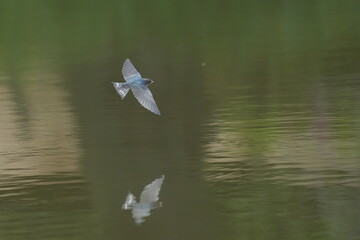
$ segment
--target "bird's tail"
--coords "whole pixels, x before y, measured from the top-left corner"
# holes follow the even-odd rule
[[[126,210],[131,209],[132,209],[137,202],[136,203],[136,199],[134,195],[129,192],[122,207],[122,209]]]
[[[129,90],[129,88],[125,88],[123,85],[123,83],[116,82],[112,82],[116,90],[121,97],[123,99],[124,99]]]

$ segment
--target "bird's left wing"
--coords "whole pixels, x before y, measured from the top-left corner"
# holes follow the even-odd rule
[[[122,72],[124,79],[127,81],[134,79],[138,79],[141,78],[141,74],[136,70],[134,66],[129,59],[126,59],[123,65]]]
[[[160,115],[160,112],[155,101],[151,92],[147,86],[145,85],[140,85],[138,86],[132,86],[131,89],[134,95],[141,105],[152,112],[156,114]]]

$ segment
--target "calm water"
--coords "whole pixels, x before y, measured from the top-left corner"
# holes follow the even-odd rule
[[[360,234],[360,1],[296,1],[273,3],[266,1],[200,1],[196,3],[183,1],[172,2],[108,1],[21,1],[5,0],[0,3],[0,117],[1,121],[0,148],[0,239],[188,239],[291,239],[356,240]],[[140,106],[130,92],[122,102],[110,81],[122,81],[121,68],[125,58],[130,58],[143,76],[156,80],[150,87],[163,115],[155,115]],[[129,211],[120,209],[129,190],[138,197],[144,186],[163,174],[167,175],[160,193],[161,208],[154,209],[144,223],[138,227]]]

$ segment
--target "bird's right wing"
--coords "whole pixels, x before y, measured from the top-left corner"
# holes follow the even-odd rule
[[[136,70],[134,66],[129,59],[126,59],[123,66],[122,71],[123,76],[126,81],[132,80],[133,79],[137,79],[141,78],[141,74]]]
[[[134,95],[141,105],[152,112],[156,114],[160,115],[160,110],[159,110],[151,92],[147,86],[145,85],[140,85],[138,86],[132,86],[131,89]]]
[[[163,174],[163,176],[159,178],[154,180],[153,182],[146,186],[140,196],[140,203],[155,202],[159,200],[159,198],[158,196],[161,189],[162,184],[164,180],[165,176]]]

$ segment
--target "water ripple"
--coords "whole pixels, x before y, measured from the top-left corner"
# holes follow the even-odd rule
[[[254,181],[270,181],[290,185],[318,186],[339,184],[349,186],[360,187],[360,172],[358,144],[360,136],[354,134],[355,119],[348,117],[339,117],[329,114],[313,115],[308,112],[295,112],[291,114],[276,112],[269,117],[248,120],[235,112],[230,112],[229,109],[218,114],[213,120],[205,124],[206,132],[203,148],[205,155],[203,160],[206,164],[204,168],[205,178],[211,182],[240,182],[249,177]]]

